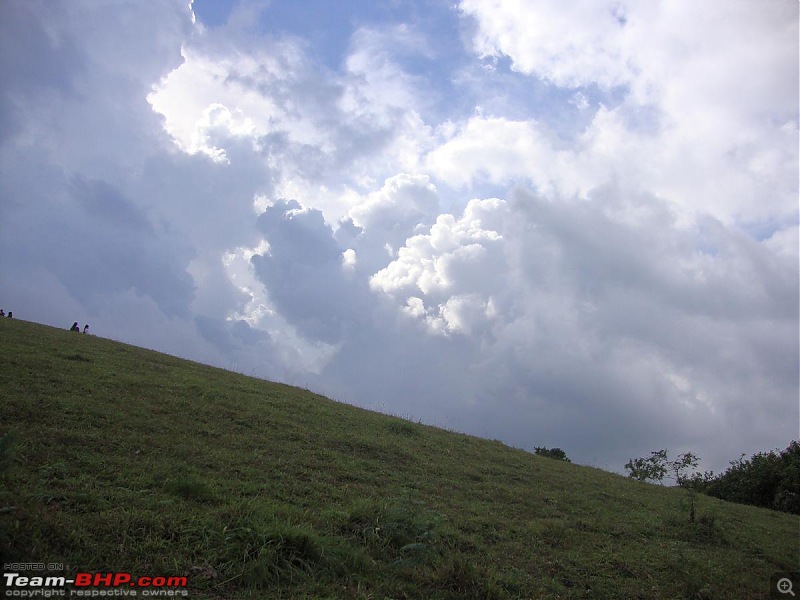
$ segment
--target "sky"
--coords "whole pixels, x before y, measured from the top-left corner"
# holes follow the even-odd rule
[[[76,321],[100,335],[255,376],[302,386],[343,402],[533,450],[536,446],[561,447],[574,462],[620,472],[628,459],[661,449],[699,454],[702,468],[719,472],[741,455],[785,447],[800,436],[798,308],[798,3],[794,0],[573,0],[222,1],[218,0],[4,0],[0,5],[0,306],[20,318],[66,328]]]

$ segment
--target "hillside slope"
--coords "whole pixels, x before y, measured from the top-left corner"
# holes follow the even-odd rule
[[[689,521],[687,492],[635,482],[614,474],[539,457],[503,445],[354,408],[299,389],[247,377],[111,341],[16,320],[0,319],[0,435],[5,434],[0,499],[0,550],[3,562],[63,563],[71,571],[129,571],[138,576],[186,575],[192,598],[765,598],[771,574],[799,567],[800,517],[698,497],[695,522]]]

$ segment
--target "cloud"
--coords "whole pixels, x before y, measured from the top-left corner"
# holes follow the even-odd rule
[[[386,180],[380,189],[361,197],[355,196],[346,217],[340,221],[336,236],[339,243],[350,247],[359,257],[359,270],[363,276],[368,276],[384,266],[407,239],[427,224],[431,224],[438,214],[440,202],[438,192],[427,175],[414,175],[401,173]]]
[[[442,333],[455,332],[469,333],[482,317],[488,316],[492,293],[501,283],[495,272],[503,263],[502,236],[493,227],[503,220],[505,203],[499,200],[471,200],[465,209],[462,217],[457,220],[450,214],[440,215],[427,234],[419,234],[408,239],[395,260],[370,278],[370,288],[396,297],[408,313],[425,320],[431,331]]]
[[[438,199],[435,186],[430,183],[429,177],[422,175],[399,174],[386,180],[382,189],[376,193],[369,194],[367,198],[349,210],[349,217],[357,227],[368,229],[377,228],[384,232],[395,228],[404,229],[407,233],[438,210]]]
[[[343,335],[342,329],[357,320],[357,306],[351,302],[351,294],[343,273],[341,258],[343,251],[336,243],[320,212],[313,209],[304,209],[296,201],[278,202],[266,210],[259,220],[259,226],[269,242],[269,251],[262,255],[256,255],[251,259],[256,274],[264,284],[271,301],[284,317],[304,335],[312,339],[333,343]]]
[[[2,5],[0,77],[0,268],[4,309],[59,326],[86,320],[97,333],[252,374],[313,387],[338,399],[524,446],[560,446],[574,459],[620,470],[626,459],[659,447],[697,451],[716,469],[738,455],[784,444],[795,435],[798,347],[797,102],[797,8],[788,4],[584,3],[462,1],[458,11],[438,10],[434,25],[419,18],[422,3],[393,7],[391,22],[377,9],[328,33],[343,36],[315,46],[296,22],[282,23],[280,10],[241,8],[219,27],[204,27],[181,0],[107,5],[80,1],[57,5],[13,0]],[[322,47],[345,54],[319,56]]]
[[[708,212],[727,222],[762,221],[778,215],[783,227],[797,215],[795,191],[783,183],[797,179],[797,116],[798,58],[794,48],[798,35],[797,7],[789,3],[772,3],[767,8],[740,1],[721,10],[713,3],[701,7],[680,2],[629,3],[609,2],[584,2],[565,9],[560,3],[543,0],[532,3],[500,3],[489,0],[463,0],[459,8],[477,21],[474,49],[481,56],[508,56],[517,71],[563,86],[590,92],[594,86],[622,89],[622,102],[598,107],[592,124],[562,158],[552,179],[570,194],[581,177],[596,181],[611,177],[628,177],[676,203],[689,213]],[[743,40],[729,52],[731,37]],[[546,177],[539,175],[536,184],[547,184]],[[643,124],[641,114],[649,115]]]
[[[552,2],[539,2],[532,5],[521,2],[501,2],[497,0],[462,0],[458,6],[464,13],[476,17],[480,23],[474,40],[475,52],[484,57],[505,54],[513,59],[515,68],[526,73],[538,73],[561,86],[577,87],[596,83],[605,87],[626,84],[633,76],[625,57],[626,9],[619,3],[582,1],[566,7]]]
[[[506,185],[515,180],[529,179],[535,170],[543,169],[542,162],[551,159],[550,145],[533,121],[511,121],[505,118],[476,116],[470,119],[456,133],[427,155],[427,167],[440,178],[453,185],[467,186],[475,179],[486,178],[493,184]]]
[[[665,430],[682,431],[691,441],[724,449],[708,458],[720,460],[733,449],[727,433],[730,427],[744,431],[748,422],[758,424],[754,439],[770,429],[793,435],[781,416],[793,410],[797,352],[794,347],[797,287],[795,259],[775,257],[766,247],[708,217],[687,228],[676,227],[677,215],[669,205],[640,192],[611,186],[597,189],[590,198],[555,202],[520,189],[511,201],[471,201],[462,217],[441,216],[429,232],[410,238],[392,263],[371,278],[372,289],[393,297],[397,312],[424,325],[430,333],[458,337],[463,363],[451,375],[471,382],[459,417],[472,428],[485,427],[490,436],[499,430],[522,446],[531,438],[556,440],[549,431],[557,431],[562,443],[603,460],[607,447],[623,453],[656,438],[669,445]],[[632,427],[623,441],[615,438],[620,427]],[[760,404],[749,403],[756,388],[761,392]]]

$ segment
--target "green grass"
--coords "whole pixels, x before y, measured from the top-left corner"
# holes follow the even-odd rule
[[[800,517],[699,496],[695,523],[689,522],[686,491],[635,482],[611,473],[533,455],[504,445],[354,408],[293,387],[267,382],[111,341],[16,320],[0,319],[0,436],[0,550],[3,562],[64,562],[73,571],[131,571],[135,576],[187,575],[193,598],[765,598],[772,573],[796,569],[800,563]]]

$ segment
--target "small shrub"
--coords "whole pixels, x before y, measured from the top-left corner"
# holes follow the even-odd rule
[[[197,553],[208,571],[221,582],[218,586],[235,581],[237,587],[258,588],[297,584],[310,579],[318,581],[328,578],[349,578],[370,570],[371,562],[363,550],[339,538],[321,535],[306,526],[294,524],[275,513],[262,513],[257,511],[235,516],[222,529],[203,527],[185,530],[182,534],[196,540]]]
[[[389,560],[397,564],[414,565],[432,562],[438,556],[439,528],[440,517],[426,509],[422,503],[406,496],[389,502],[364,501],[356,503],[338,519],[338,532],[354,537],[374,558],[381,560]]]
[[[716,518],[713,514],[707,514],[699,517],[695,522],[694,533],[695,539],[706,542],[720,542],[724,541],[723,530],[717,525]]]
[[[668,519],[666,523],[668,528],[676,538],[694,545],[706,546],[711,545],[723,546],[728,544],[728,540],[722,527],[714,514],[700,514],[693,520],[672,517]]]
[[[389,431],[396,434],[404,436],[413,437],[419,435],[419,428],[412,423],[406,421],[394,420],[389,422],[388,427]]]
[[[90,361],[92,360],[77,353],[76,354],[65,356],[66,360],[68,360],[78,362],[92,362]]]
[[[323,556],[322,548],[317,536],[310,532],[291,526],[277,526],[272,528],[263,530],[258,527],[246,527],[224,528],[221,533],[219,542],[221,565],[223,571],[240,579],[246,587],[261,587],[283,581],[292,581],[313,571]]]
[[[553,459],[568,462],[572,462],[567,456],[564,450],[560,448],[555,448],[549,449],[545,447],[536,447],[534,453],[537,455],[542,456]]]

